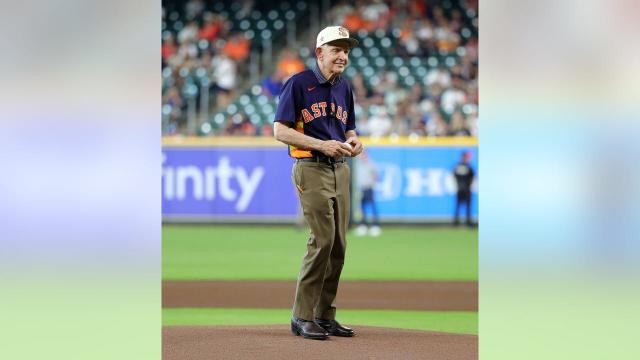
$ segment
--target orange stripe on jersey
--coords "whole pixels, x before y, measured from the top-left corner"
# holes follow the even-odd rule
[[[291,147],[290,151],[290,155],[295,158],[308,158],[313,156],[312,152],[308,150],[301,150],[294,147]]]
[[[289,153],[291,157],[298,158],[303,158],[312,157],[313,155],[311,151],[306,149],[299,149],[291,145],[289,147]],[[304,121],[303,121],[300,116],[295,123],[295,130],[301,133],[304,134]]]

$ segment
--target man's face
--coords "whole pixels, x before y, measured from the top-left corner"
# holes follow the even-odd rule
[[[350,50],[349,42],[339,40],[325,45],[318,49],[318,58],[323,68],[328,69],[331,73],[341,74],[345,69],[348,63],[348,54]]]

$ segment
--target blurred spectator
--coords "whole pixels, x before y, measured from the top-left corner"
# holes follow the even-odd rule
[[[261,135],[265,137],[272,137],[273,135],[273,124],[271,123],[265,123],[261,128]]]
[[[177,40],[181,44],[185,44],[189,42],[193,42],[197,41],[198,37],[199,29],[198,25],[196,21],[193,20],[188,22],[186,26],[181,30],[179,31]]]
[[[228,136],[232,136],[239,135],[242,120],[241,115],[238,114],[234,115],[229,115],[225,121],[222,130],[222,135]]]
[[[255,125],[247,118],[245,118],[242,123],[241,126],[241,135],[244,136],[256,136],[257,134],[257,129]]]
[[[402,101],[407,97],[407,93],[405,89],[398,86],[398,75],[394,72],[386,72],[384,80],[386,89],[384,93],[384,103],[386,107],[391,114],[396,114],[396,108],[398,103]]]
[[[168,60],[168,65],[175,69],[185,67],[190,59],[195,59],[198,55],[198,48],[194,42],[188,42],[186,43],[181,43],[178,48],[177,53]]]
[[[479,101],[478,94],[478,90],[476,82],[475,81],[468,84],[467,89],[466,98],[466,102],[465,106],[467,106],[470,110],[472,109],[476,109],[477,111]]]
[[[223,134],[229,136],[257,136],[257,129],[255,125],[249,120],[248,116],[244,113],[237,113],[230,116],[225,123],[223,130]]]
[[[418,114],[416,106],[417,102],[415,98],[421,95],[417,93],[412,89],[408,96],[402,101],[397,104],[394,120],[393,128],[391,133],[399,135],[408,135],[411,127],[412,119]]]
[[[437,110],[432,112],[431,116],[427,124],[426,123],[426,128],[428,136],[446,136],[448,133],[448,125]]]
[[[422,85],[418,83],[416,83],[416,84],[412,86],[407,98],[411,105],[420,103],[423,99],[425,99]]]
[[[242,18],[249,16],[254,6],[254,1],[252,0],[242,0],[241,3],[242,5],[236,16]]]
[[[305,66],[303,62],[293,50],[288,49],[284,49],[281,53],[280,58],[277,64],[277,70],[283,74],[283,83],[293,75],[298,73],[304,70]]]
[[[475,64],[477,67],[478,55],[478,39],[476,38],[472,38],[468,40],[468,41],[465,48],[465,57],[467,57],[472,60]]]
[[[453,31],[451,23],[436,29],[436,35],[437,43],[439,50],[445,53],[449,53],[455,51],[460,41],[460,37]]]
[[[367,125],[367,131],[370,136],[378,136],[376,137],[384,136],[390,134],[392,126],[392,121],[385,108],[383,107],[376,107],[371,110],[375,113],[369,118]]]
[[[367,87],[364,81],[363,75],[357,72],[351,80],[351,82],[356,99],[356,103],[362,106],[368,105],[368,100],[373,94],[370,88]]]
[[[196,18],[204,9],[205,8],[205,4],[203,0],[189,0],[185,5],[185,13],[186,17],[188,20],[192,20]]]
[[[164,107],[166,107],[169,113],[169,125],[176,131],[183,119],[183,113],[182,109],[184,105],[184,102],[180,93],[176,86],[172,86],[166,90],[162,98],[162,102]]]
[[[235,61],[239,62],[243,62],[248,58],[250,49],[250,42],[243,33],[234,33],[229,39],[226,43],[223,48],[223,52],[228,56]]]
[[[384,103],[384,97],[386,89],[386,82],[381,81],[377,84],[376,84],[372,90],[372,93],[368,103],[371,105],[378,105],[382,106]]]
[[[461,60],[460,70],[459,73],[462,78],[467,81],[471,81],[477,79],[477,65],[472,58],[468,56],[464,56]]]
[[[398,45],[396,49],[400,55],[404,57],[421,55],[421,51],[419,42],[413,31],[413,21],[406,21],[403,25],[400,31],[399,41]]]
[[[465,151],[461,156],[460,162],[456,166],[453,171],[457,187],[457,192],[453,223],[456,227],[459,223],[459,213],[462,206],[466,206],[466,222],[467,226],[472,226],[471,215],[471,188],[474,178],[474,171],[469,164],[471,153]]]
[[[161,51],[161,55],[163,63],[166,63],[168,59],[175,55],[177,52],[178,48],[173,35],[174,34],[168,33],[164,39],[163,39]]]
[[[203,27],[199,31],[199,38],[206,40],[210,43],[212,43],[216,40],[223,29],[225,25],[224,20],[220,17],[211,13],[207,12],[204,16],[204,23]]]
[[[418,22],[418,27],[415,33],[416,38],[422,43],[420,44],[426,44],[434,39],[435,36],[433,26],[430,20],[425,18]]]
[[[367,4],[363,5],[361,14],[365,29],[369,30],[382,29],[386,29],[389,21],[389,9],[387,5],[381,0],[372,0]]]
[[[173,108],[180,108],[184,105],[183,104],[182,98],[179,91],[177,87],[173,86],[167,90],[163,99],[163,102],[167,105],[171,106]]]
[[[361,29],[364,29],[365,25],[364,21],[360,14],[360,8],[354,9],[344,17],[343,26],[353,32],[355,32]]]
[[[261,83],[262,89],[262,93],[270,97],[275,97],[279,95],[283,85],[284,73],[279,70],[275,71],[270,77],[265,78]]]
[[[411,121],[409,131],[409,135],[425,136],[427,133],[425,121],[423,119],[419,114],[415,114],[411,119]]]
[[[450,18],[451,17],[449,25],[450,30],[455,34],[459,33],[463,24],[462,13],[457,9],[452,9]]]
[[[227,106],[231,100],[236,83],[236,71],[237,67],[235,62],[225,53],[220,54],[215,56],[211,62],[213,71],[212,77],[217,93],[217,106]]]
[[[212,74],[213,72],[212,64],[213,60],[210,52],[208,51],[203,51],[199,62],[198,67],[203,68],[207,73]]]
[[[357,127],[356,125],[358,135],[361,136],[368,136],[370,135],[369,128],[368,117],[366,113],[366,111],[364,111],[365,113],[361,115],[356,117],[357,119]]]
[[[451,77],[449,72],[442,66],[433,68],[427,72],[426,81],[426,85],[431,86],[437,84],[442,87],[445,88],[449,87],[451,83]]]
[[[427,6],[425,1],[421,0],[410,0],[408,1],[409,7],[409,11],[410,13],[421,17],[425,15],[426,13]]]
[[[346,27],[353,31],[354,29],[346,26],[345,21],[346,16],[352,13],[354,10],[353,6],[350,5],[349,1],[344,0],[340,0],[331,10],[329,14],[330,23],[335,24],[345,24]]]
[[[393,135],[404,136],[409,134],[410,119],[406,116],[402,115],[396,115],[393,120],[392,126],[388,134]]]
[[[477,115],[477,110],[475,110],[469,114],[467,118],[466,125],[469,130],[470,134],[475,137],[479,136],[478,124]]]
[[[453,113],[451,123],[449,129],[449,136],[470,136],[470,132],[466,126],[465,120],[461,112],[457,111]]]
[[[460,106],[464,104],[466,100],[466,95],[462,88],[461,79],[454,77],[453,86],[447,89],[442,93],[441,102],[441,107],[447,115],[452,115],[455,110]]]

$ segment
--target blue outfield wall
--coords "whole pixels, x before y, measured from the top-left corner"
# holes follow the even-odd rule
[[[478,211],[477,191],[477,147],[392,147],[386,146],[382,147],[368,146],[369,159],[374,163],[379,175],[374,195],[377,203],[381,220],[404,221],[445,221],[451,218],[453,213],[455,204],[456,184],[452,172],[464,151],[472,152],[471,166],[476,173],[476,177],[472,189],[472,216],[476,219]],[[464,214],[465,208],[460,213]]]
[[[298,216],[298,203],[291,179],[292,159],[288,156],[285,146],[237,146],[193,147],[167,146],[163,147],[162,180],[162,213],[165,222],[295,222]],[[456,187],[451,172],[464,150],[471,151],[473,155],[471,163],[477,174],[477,146],[384,146],[369,145],[367,149],[371,159],[379,170],[379,177],[375,193],[381,221],[422,222],[444,221],[451,218],[454,207]],[[477,181],[474,187],[472,214],[477,218]],[[356,204],[359,198],[357,188],[351,187]],[[359,206],[354,206],[354,217],[359,218]],[[356,159],[352,166],[359,165]]]

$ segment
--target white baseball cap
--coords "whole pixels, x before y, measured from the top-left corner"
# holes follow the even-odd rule
[[[316,48],[333,41],[340,40],[344,40],[348,42],[351,49],[359,44],[358,40],[349,37],[349,31],[345,28],[341,26],[330,26],[325,28],[319,32],[317,37]]]

